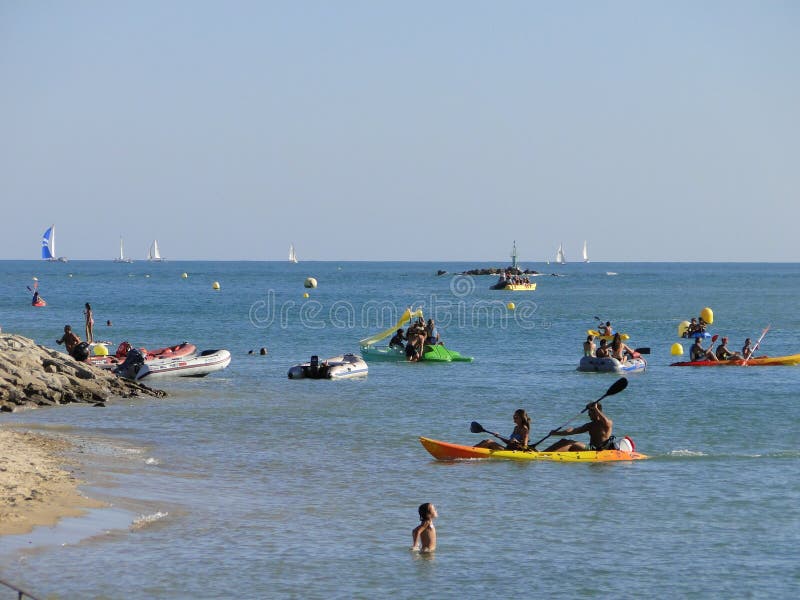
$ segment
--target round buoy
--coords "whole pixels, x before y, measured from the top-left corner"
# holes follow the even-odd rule
[[[303,298],[307,299],[308,297],[309,299],[309,295],[307,292],[303,294]]]
[[[511,311],[515,310],[515,305],[513,302],[509,302],[507,305],[507,309]]]
[[[108,350],[106,346],[102,344],[95,344],[93,350],[94,355],[97,356],[107,356],[108,354]]]
[[[714,318],[712,309],[708,307],[704,307],[700,313],[700,318],[707,324],[712,324]]]
[[[181,276],[183,279],[187,279],[188,277],[188,273],[184,272]]]
[[[679,356],[683,355],[684,351],[682,346],[681,344],[676,342],[671,346],[671,350],[670,351],[672,356]]]
[[[690,321],[685,321],[680,322],[678,326],[678,336],[682,338],[690,325]]]
[[[309,288],[316,288],[318,283],[316,279],[312,277],[307,277],[304,283],[304,287]]]
[[[215,290],[220,290],[220,285],[218,281],[214,281],[212,285],[212,289]]]

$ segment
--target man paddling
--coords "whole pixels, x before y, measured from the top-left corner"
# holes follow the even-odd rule
[[[600,402],[592,402],[587,406],[590,422],[575,428],[557,429],[550,432],[551,436],[565,436],[582,433],[590,433],[590,450],[600,450],[619,449],[612,432],[613,428],[613,421],[603,413]],[[569,439],[563,439],[553,444],[543,451],[552,452],[582,451],[587,449],[585,444]]]

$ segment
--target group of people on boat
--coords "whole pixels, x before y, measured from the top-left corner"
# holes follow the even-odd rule
[[[433,319],[428,319],[427,325],[423,317],[418,317],[408,328],[405,332],[400,327],[396,332],[389,342],[389,348],[403,348],[405,352],[406,360],[413,362],[420,361],[426,345],[432,345],[441,344],[440,335]]]
[[[496,285],[499,287],[502,287],[509,284],[513,285],[524,284],[531,284],[530,280],[528,276],[523,276],[510,270],[501,273]]]
[[[745,341],[743,346],[741,352],[731,351],[728,347],[729,337],[723,336],[718,347],[714,352],[713,348],[714,344],[713,340],[708,349],[703,347],[701,338],[696,338],[690,349],[690,359],[692,362],[703,361],[713,361],[747,360],[752,356],[754,349],[751,345],[751,340],[748,336]]]
[[[586,407],[590,421],[578,427],[551,430],[547,437],[553,436],[564,437],[584,433],[589,433],[589,444],[588,448],[584,443],[570,439],[562,439],[549,446],[543,452],[566,452],[590,450],[598,451],[603,450],[620,449],[613,434],[613,421],[603,413],[601,403],[597,401],[589,403]],[[507,438],[495,434],[505,445],[500,444],[490,439],[483,440],[474,446],[498,450],[517,450],[538,451],[535,444],[531,446],[529,438],[531,419],[525,410],[520,408],[514,412],[513,419],[515,425],[511,435]]]
[[[583,345],[584,356],[602,358],[614,358],[623,363],[630,358],[634,358],[640,355],[624,343],[620,334],[615,332],[610,345],[605,338],[601,338],[598,347],[595,343],[593,334],[588,335],[586,340]]]
[[[704,334],[706,331],[706,327],[707,323],[701,318],[696,318],[692,317],[690,321],[688,326],[682,335],[682,337],[688,338],[689,337],[693,337],[697,334]]]

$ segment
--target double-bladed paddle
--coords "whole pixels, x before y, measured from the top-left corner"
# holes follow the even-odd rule
[[[571,418],[563,425],[552,431],[542,438],[533,444],[529,444],[528,447],[535,450],[538,445],[550,437],[551,437],[553,431],[564,428],[573,420],[588,410],[590,406],[596,404],[605,398],[616,394],[624,390],[628,384],[628,380],[624,377],[622,377],[609,387],[605,394],[598,399],[586,405],[582,411]]]

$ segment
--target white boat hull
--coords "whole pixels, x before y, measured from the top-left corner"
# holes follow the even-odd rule
[[[229,350],[222,349],[218,350],[206,350],[197,355],[170,359],[158,359],[145,362],[136,375],[136,381],[149,380],[164,377],[203,377],[213,372],[225,369],[230,364],[231,356]]]
[[[601,358],[584,356],[581,360],[577,370],[584,372],[602,372],[625,373],[643,372],[646,368],[646,363],[645,359],[640,357],[629,359],[623,362],[613,358]]]
[[[294,379],[308,378],[317,379],[344,379],[368,375],[368,367],[366,361],[359,355],[351,354],[339,355],[314,364],[312,362],[302,363],[291,367],[288,372],[288,379]]]

